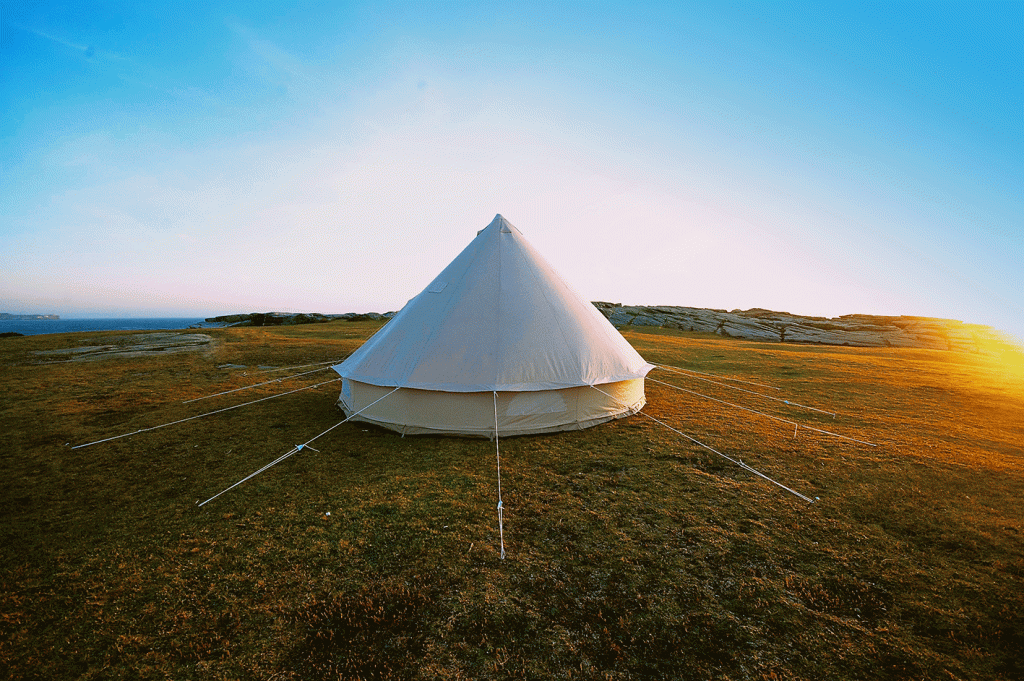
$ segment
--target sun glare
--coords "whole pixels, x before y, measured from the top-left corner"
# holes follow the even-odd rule
[[[979,352],[985,356],[994,372],[1020,391],[1024,393],[1024,346],[1008,335],[1000,334],[1000,336],[978,339]]]

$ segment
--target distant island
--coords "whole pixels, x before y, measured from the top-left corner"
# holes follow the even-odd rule
[[[0,320],[59,320],[61,316],[54,314],[13,314],[2,312],[0,312]]]

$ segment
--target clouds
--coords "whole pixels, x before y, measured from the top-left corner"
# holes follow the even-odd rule
[[[0,236],[7,279],[0,291],[0,308],[43,295],[87,309],[115,296],[122,302],[181,314],[283,308],[327,312],[396,308],[417,292],[499,211],[511,220],[587,296],[624,302],[722,307],[772,307],[810,314],[878,313],[947,316],[1012,326],[1024,296],[1013,264],[1020,262],[1019,130],[998,93],[970,105],[934,73],[916,78],[929,62],[948,75],[1021,80],[1005,61],[1021,50],[998,38],[986,60],[929,57],[929,36],[949,33],[940,16],[902,35],[869,12],[846,20],[848,34],[836,35],[833,17],[757,6],[694,12],[675,6],[641,12],[513,9],[442,14],[415,7],[347,5],[328,14],[297,5],[286,13],[257,4],[243,7],[210,5],[187,17],[138,5],[118,16],[63,19],[59,13],[20,16],[22,41],[5,46],[6,108],[14,114],[0,143],[5,201]],[[974,17],[955,50],[980,46],[987,19]],[[62,58],[84,68],[55,67]]]
[[[235,19],[230,19],[225,23],[229,29],[243,40],[248,49],[250,59],[244,60],[254,73],[272,83],[285,86],[298,85],[303,88],[312,88],[316,86],[316,81],[306,64],[271,41],[259,37],[250,29]]]

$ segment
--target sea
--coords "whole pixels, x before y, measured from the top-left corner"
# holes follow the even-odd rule
[[[149,330],[179,330],[193,327],[210,328],[219,328],[225,324],[207,322],[202,318],[115,318],[75,319],[69,318],[56,320],[36,319],[0,319],[0,333],[13,332],[25,335],[34,335],[79,332]]]

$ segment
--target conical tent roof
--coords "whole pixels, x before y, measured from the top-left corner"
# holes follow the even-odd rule
[[[642,378],[652,368],[591,303],[577,294],[527,242],[519,231],[499,215],[414,299],[335,370],[344,378],[372,385],[455,392],[550,390]]]

